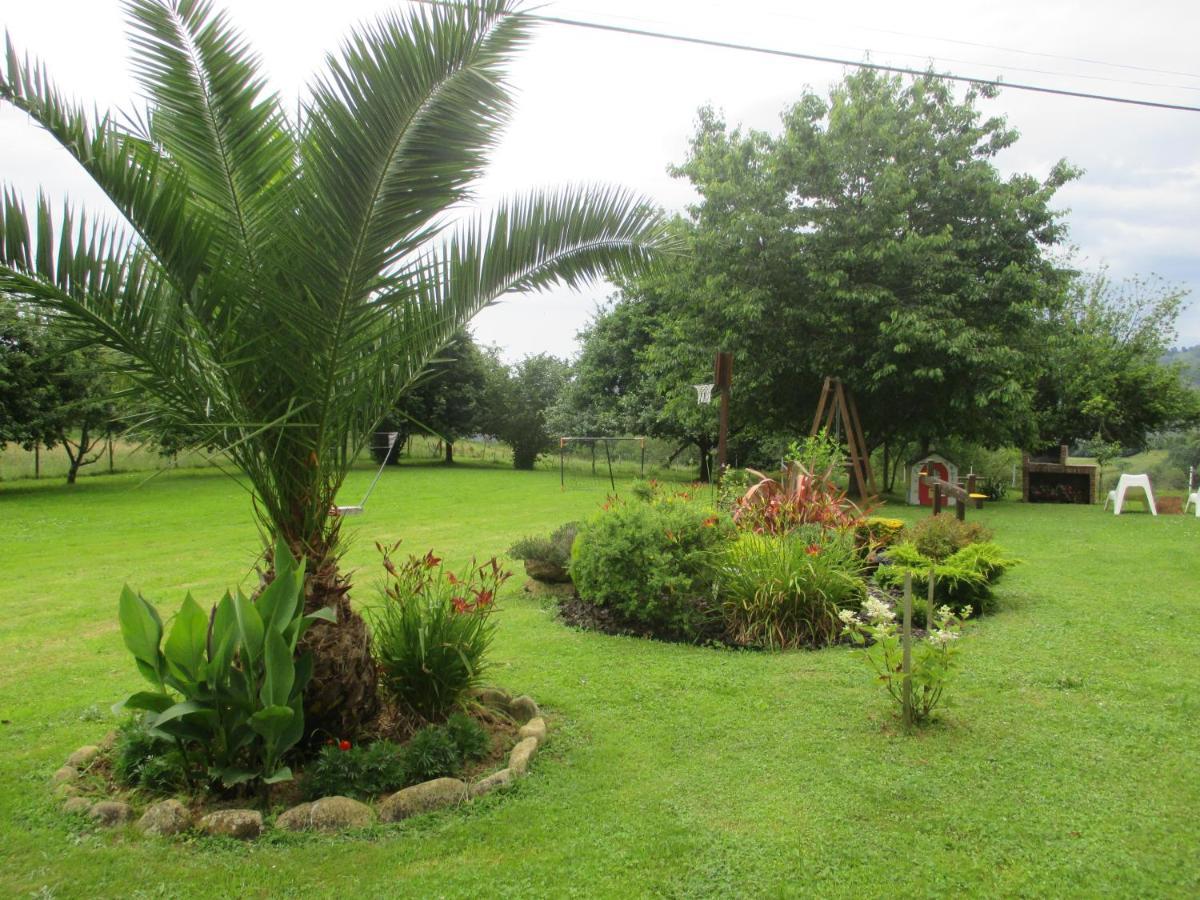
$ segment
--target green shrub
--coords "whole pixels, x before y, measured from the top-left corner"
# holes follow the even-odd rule
[[[123,702],[126,708],[146,711],[145,724],[152,735],[173,741],[187,760],[201,760],[209,780],[230,787],[258,780],[269,784],[293,777],[283,758],[304,735],[302,696],[312,672],[311,654],[296,656],[297,641],[317,618],[333,622],[333,612],[326,608],[313,615],[303,615],[304,564],[293,559],[285,543],[274,547],[275,578],[253,602],[242,594],[227,595],[207,614],[188,594],[164,640],[163,624],[155,607],[126,587],[119,600],[119,618],[123,638],[141,673],[156,689],[135,693]]]
[[[629,503],[615,502],[594,518],[575,540],[570,571],[581,600],[610,609],[629,624],[666,639],[695,640],[708,636],[718,624],[712,600],[714,574],[721,552],[733,536],[732,524],[709,509],[677,497],[644,502]]]
[[[873,516],[865,519],[855,528],[855,534],[860,546],[866,549],[879,549],[890,546],[898,542],[903,535],[905,528],[903,520]]]
[[[370,799],[399,789],[407,785],[408,757],[405,748],[392,742],[380,740],[368,745],[356,745],[343,750],[340,742],[326,745],[306,769],[303,782],[304,792],[308,800],[329,796],[344,796],[360,799]]]
[[[925,517],[909,528],[909,539],[923,556],[942,561],[968,545],[992,541],[993,531],[976,522],[960,521],[952,515],[942,515]]]
[[[579,522],[568,522],[552,532],[548,538],[528,536],[520,539],[509,548],[507,555],[516,560],[535,560],[549,563],[567,569],[570,564],[571,551],[579,526]]]
[[[461,771],[463,763],[463,755],[449,730],[439,726],[427,726],[415,733],[405,748],[406,772],[406,780],[410,785],[442,777],[453,777]]]
[[[913,610],[914,624],[924,627],[927,619],[928,573],[932,568],[935,578],[935,605],[948,605],[956,609],[966,606],[976,615],[994,613],[995,603],[992,586],[1005,572],[1020,561],[1006,555],[998,545],[989,542],[969,545],[938,562],[920,553],[913,544],[901,544],[888,549],[888,562],[876,571],[875,579],[883,587],[898,588],[903,584],[905,571],[912,571],[914,597]]]
[[[464,702],[469,691],[480,684],[496,627],[491,618],[497,592],[510,574],[502,569],[494,558],[479,566],[473,562],[459,573],[447,570],[431,552],[422,557],[411,555],[405,563],[396,566],[385,548],[380,547],[388,577],[374,626],[374,645],[383,689],[397,702],[427,721],[440,721]]]
[[[775,649],[828,645],[840,634],[839,610],[860,603],[865,596],[863,564],[851,532],[834,532],[810,526],[785,535],[745,534],[728,547],[719,571],[719,590],[723,619],[728,637],[738,645]]]
[[[139,787],[158,793],[171,793],[183,787],[187,781],[187,767],[183,757],[174,743],[151,734],[147,731],[143,719],[137,717],[119,729],[113,757],[113,776],[120,784],[130,787]]]
[[[445,727],[464,760],[479,760],[487,756],[491,749],[491,737],[477,720],[461,712],[456,712],[448,718]]]

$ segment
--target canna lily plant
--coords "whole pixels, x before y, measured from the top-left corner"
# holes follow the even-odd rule
[[[0,204],[0,300],[50,316],[80,342],[110,347],[139,401],[141,426],[183,436],[194,446],[221,448],[249,487],[269,548],[278,539],[306,564],[305,609],[333,609],[336,623],[316,622],[300,643],[313,652],[313,676],[305,696],[306,727],[350,736],[376,707],[376,676],[366,626],[348,603],[349,582],[338,567],[339,521],[333,509],[338,489],[377,423],[443,347],[477,312],[505,294],[634,273],[668,243],[660,216],[638,197],[617,188],[591,186],[529,192],[481,212],[464,211],[512,107],[504,68],[529,36],[532,21],[507,0],[477,0],[388,15],[354,33],[302,96],[294,116],[268,87],[258,59],[225,16],[203,0],[127,0],[135,68],[146,98],[145,109],[125,114],[91,114],[56,90],[43,66],[19,55],[9,40],[0,85],[0,100],[26,113],[62,145],[111,199],[124,221],[97,221],[68,206],[56,216],[44,196],[28,211],[10,188]]]

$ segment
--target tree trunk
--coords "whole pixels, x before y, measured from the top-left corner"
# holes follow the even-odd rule
[[[453,443],[449,441],[445,441],[445,449],[444,464],[449,465],[454,464]]]
[[[338,570],[337,529],[337,524],[322,547],[308,548],[305,587],[305,611],[310,613],[325,607],[333,608],[338,624],[317,621],[306,632],[298,647],[298,653],[311,651],[313,658],[313,675],[304,695],[305,743],[314,747],[329,739],[351,739],[370,723],[379,711],[378,678],[372,651],[370,631],[361,616],[352,608],[349,596],[350,580]],[[267,576],[268,581],[273,575],[273,570]]]
[[[696,444],[700,450],[699,473],[698,480],[703,483],[707,483],[711,481],[711,468],[709,455],[711,450],[711,440],[706,436],[697,439]]]

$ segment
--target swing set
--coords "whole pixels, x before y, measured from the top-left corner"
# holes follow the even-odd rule
[[[386,452],[382,456],[383,460],[361,501],[356,505],[336,506],[330,511],[337,516],[354,516],[363,514],[365,505],[379,480],[386,465],[391,458],[393,450],[399,438],[399,432],[387,432]]]

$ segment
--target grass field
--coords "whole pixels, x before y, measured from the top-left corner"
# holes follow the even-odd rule
[[[508,794],[363,835],[336,838],[272,835],[251,846],[209,840],[175,843],[98,830],[66,818],[49,799],[48,777],[70,751],[112,727],[108,707],[139,684],[116,629],[115,598],[125,580],[173,610],[188,589],[206,603],[250,572],[257,541],[248,498],[232,481],[210,472],[179,471],[145,482],[143,475],[90,479],[71,490],[43,481],[0,485],[0,895],[53,897],[728,896],[1196,896],[1200,891],[1200,617],[1196,572],[1200,519],[1103,514],[1096,508],[995,504],[977,514],[1024,563],[1000,583],[1001,613],[970,627],[956,702],[941,724],[908,739],[898,734],[885,698],[845,648],[772,655],[669,645],[569,631],[514,578],[502,601],[492,682],[534,696],[552,715],[552,740],[527,779]],[[557,472],[433,466],[389,469],[352,532],[346,564],[358,570],[357,602],[369,602],[377,566],[372,541],[402,538],[413,552],[435,548],[453,560],[502,552],[514,538],[591,512],[608,486],[582,481],[560,493]],[[373,473],[362,468],[345,490],[345,500],[356,501]]]

